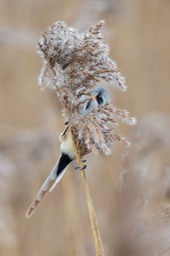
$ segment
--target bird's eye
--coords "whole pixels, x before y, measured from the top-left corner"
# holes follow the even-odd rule
[[[101,105],[103,102],[103,97],[101,93],[99,93],[96,97],[96,99],[99,105]]]

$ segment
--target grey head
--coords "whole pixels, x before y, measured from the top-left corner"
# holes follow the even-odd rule
[[[100,106],[98,105],[105,105],[109,100],[109,96],[107,92],[104,88],[100,87],[96,87],[96,88],[93,92],[92,90],[91,98],[83,108],[81,108],[80,113],[84,115],[87,115],[88,114],[95,109],[96,109]]]
[[[94,91],[93,93],[98,104],[99,105],[105,105],[109,100],[109,96],[107,91],[102,87],[97,87]]]

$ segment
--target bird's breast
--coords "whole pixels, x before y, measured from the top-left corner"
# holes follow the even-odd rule
[[[70,158],[74,159],[75,157],[73,142],[71,136],[69,132],[66,137],[66,138],[61,141],[60,149],[62,153],[67,154]]]

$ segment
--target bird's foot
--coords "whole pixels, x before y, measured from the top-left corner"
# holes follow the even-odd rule
[[[79,171],[84,170],[87,168],[87,167],[88,166],[84,164],[82,167],[76,166],[75,169],[77,170],[81,170]],[[81,161],[84,163],[87,161],[85,160]]]
[[[77,166],[76,165],[75,170],[79,170],[80,168],[81,167]]]
[[[86,169],[87,167],[87,165],[85,165],[81,168],[80,169],[81,171]]]

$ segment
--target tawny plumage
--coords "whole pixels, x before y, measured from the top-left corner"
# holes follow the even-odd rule
[[[45,181],[30,206],[26,214],[27,219],[28,218],[32,216],[32,215],[48,194],[48,193],[52,191],[57,184],[61,179],[65,173],[67,169],[66,168],[75,158],[73,139],[79,152],[81,157],[89,153],[90,153],[91,150],[89,150],[84,140],[80,140],[78,137],[74,138],[74,129],[72,132],[71,127],[69,123],[61,135],[60,135],[59,139],[61,143],[60,147],[61,155],[60,159],[58,161]],[[106,91],[102,88],[97,88],[92,94],[91,100],[87,102],[87,103],[81,111],[80,115],[86,117],[84,116],[88,116],[89,113],[98,108],[98,106],[107,104],[108,99],[108,95]],[[75,136],[77,136],[76,133]]]

